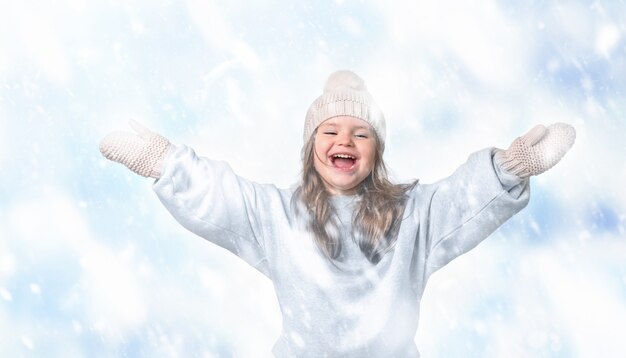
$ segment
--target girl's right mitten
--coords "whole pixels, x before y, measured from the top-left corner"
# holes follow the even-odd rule
[[[133,120],[130,120],[129,123],[136,133],[116,131],[109,134],[102,139],[99,147],[100,151],[107,159],[118,162],[124,165],[134,172],[145,177],[159,178],[161,174],[161,167],[164,159],[171,144],[168,140],[160,135],[149,130]]]

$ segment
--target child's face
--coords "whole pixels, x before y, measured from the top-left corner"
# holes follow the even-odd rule
[[[341,116],[325,120],[318,128],[315,136],[314,149],[314,167],[323,180],[327,190],[334,195],[350,195],[356,193],[357,187],[371,172],[375,163],[376,141],[372,127],[366,122],[358,118],[347,116]]]

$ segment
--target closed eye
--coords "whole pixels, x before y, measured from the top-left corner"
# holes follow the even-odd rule
[[[335,135],[338,133],[331,131],[326,131],[322,133],[325,133],[323,134],[330,135]]]

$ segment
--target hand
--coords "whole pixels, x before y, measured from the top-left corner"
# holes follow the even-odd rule
[[[511,145],[506,151],[498,149],[494,157],[494,161],[505,171],[523,178],[543,173],[558,163],[561,159],[573,145],[576,137],[575,129],[570,125],[563,123],[554,123],[547,128],[541,124],[536,126],[523,136],[515,139]]]
[[[168,140],[160,135],[149,130],[132,119],[128,122],[136,133],[116,131],[109,134],[102,139],[99,147],[100,151],[107,159],[121,163],[137,174],[147,177],[159,178],[161,174],[161,168],[162,162],[171,144]]]

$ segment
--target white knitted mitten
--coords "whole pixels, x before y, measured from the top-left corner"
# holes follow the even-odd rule
[[[137,174],[147,177],[159,178],[161,174],[161,165],[170,146],[170,142],[165,138],[160,135],[149,130],[133,120],[129,120],[129,124],[134,129],[137,134],[133,133],[117,131],[109,134],[101,140],[99,148],[101,152],[107,159],[121,163]]]
[[[494,156],[494,161],[505,171],[523,178],[543,173],[558,163],[574,143],[576,135],[575,130],[572,126],[564,123],[554,123],[547,128],[541,124],[536,126],[523,136],[514,140],[510,147],[506,150],[498,149]]]

